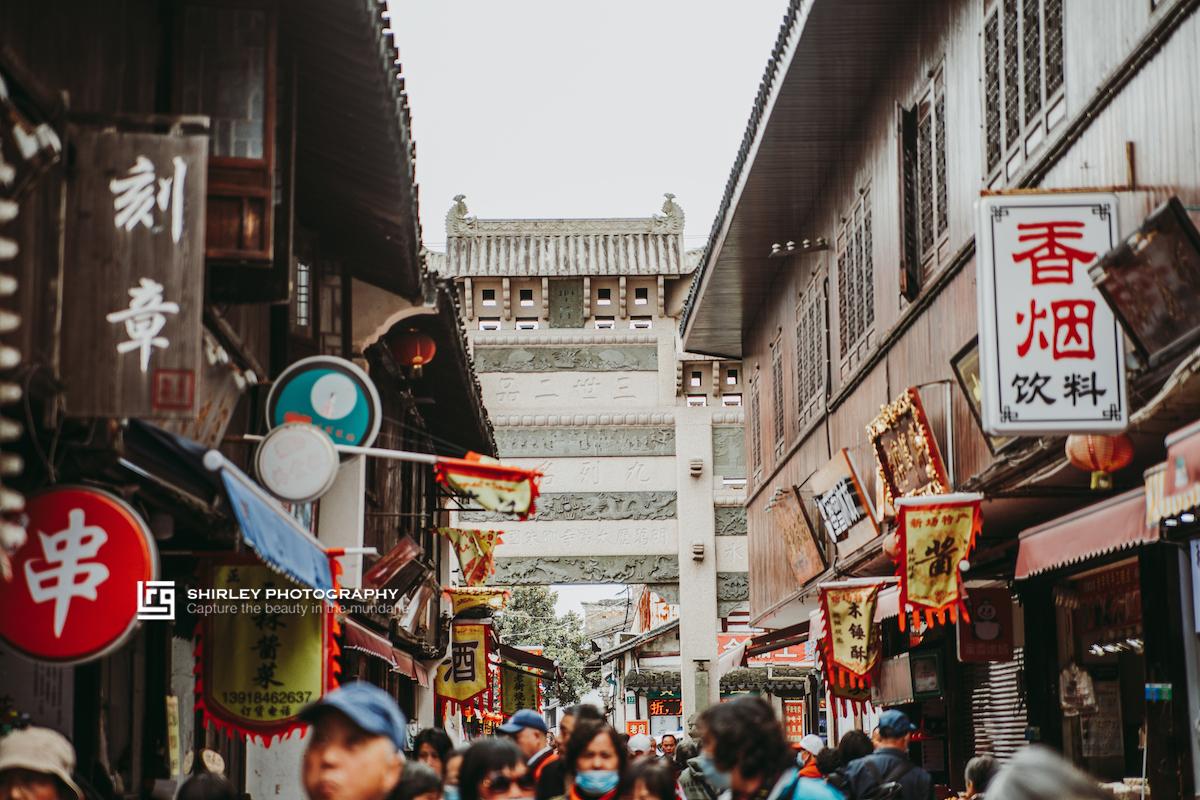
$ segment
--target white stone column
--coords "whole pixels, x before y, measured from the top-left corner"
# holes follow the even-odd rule
[[[711,413],[709,409],[679,407],[676,416],[676,466],[678,494],[677,512],[678,516],[680,618],[680,658],[684,724],[690,716],[718,700],[719,687],[714,679],[717,663],[717,556],[715,543],[712,480],[713,463]],[[707,696],[698,697],[696,683],[697,664],[706,660],[709,676]],[[690,476],[689,465],[692,459],[701,459],[704,469],[699,477]],[[703,547],[703,558],[696,561],[693,550],[697,546]]]

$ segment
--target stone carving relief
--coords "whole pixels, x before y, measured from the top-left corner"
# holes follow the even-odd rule
[[[717,577],[717,600],[722,601],[745,601],[749,599],[749,586],[748,573],[742,572],[718,572]]]
[[[468,216],[468,209],[465,203],[465,194],[456,194],[446,217],[446,231],[449,236],[465,234],[474,226],[475,218]]]
[[[714,507],[715,536],[743,536],[747,534],[747,521],[745,508],[737,506],[731,507]]]
[[[529,518],[534,521],[627,520],[670,520],[676,517],[676,493],[668,491],[631,491],[583,493],[567,492],[557,493],[549,492],[541,494],[537,501],[537,512]],[[460,520],[467,522],[487,522],[509,520],[512,516],[480,511],[466,511],[459,514]]]
[[[679,568],[677,556],[671,555],[645,556],[548,557],[544,558],[496,558],[496,573],[489,582],[493,585],[507,586],[594,583],[663,583],[678,582]]]
[[[477,346],[475,357],[476,369],[481,372],[516,372],[521,373],[559,371],[653,371],[657,369],[657,348],[632,346],[615,347],[599,345],[572,347],[491,347]]]
[[[519,428],[496,428],[495,437],[501,457],[655,456],[666,456],[675,454],[675,433],[673,428],[541,428],[537,427]]]
[[[745,448],[742,427],[723,426],[712,428],[712,436],[714,473],[722,476],[741,477],[746,476],[745,459]]]

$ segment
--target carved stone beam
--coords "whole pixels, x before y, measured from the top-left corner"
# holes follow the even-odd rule
[[[503,318],[507,320],[511,319],[511,279],[505,276],[502,280],[502,308]]]
[[[659,317],[666,317],[665,279],[661,274],[657,278],[657,304]]]
[[[619,277],[619,318],[627,318],[627,277],[623,275]]]
[[[714,398],[718,397],[721,390],[721,362],[715,360],[712,364],[712,381],[711,394]]]
[[[542,317],[545,319],[549,319],[549,279],[544,276],[541,280]]]
[[[585,321],[591,316],[591,277],[583,277],[583,314]]]
[[[468,319],[473,319],[475,315],[474,310],[473,279],[468,277],[463,280],[464,296],[464,306],[465,314]]]

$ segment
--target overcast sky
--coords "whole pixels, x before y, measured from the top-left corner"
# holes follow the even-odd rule
[[[424,241],[433,249],[443,249],[445,215],[454,194],[464,193],[471,213],[482,217],[647,216],[660,210],[663,192],[673,192],[686,213],[686,246],[704,246],[786,5],[781,0],[389,0],[413,116]]]

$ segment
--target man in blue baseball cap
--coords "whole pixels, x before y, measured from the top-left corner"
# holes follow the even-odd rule
[[[544,769],[550,764],[557,760],[558,756],[548,742],[548,728],[543,717],[532,709],[522,709],[515,712],[506,723],[497,728],[500,732],[512,737],[526,759],[529,774],[534,786],[541,777]]]
[[[853,797],[892,798],[907,800],[933,800],[932,779],[927,772],[910,761],[908,751],[912,735],[917,729],[905,713],[897,709],[888,709],[880,715],[878,727],[879,745],[874,752],[854,761],[847,768],[846,773]]]
[[[301,711],[300,718],[312,725],[302,765],[302,777],[306,793],[313,800],[386,800],[401,778],[404,766],[403,748],[406,742],[406,720],[391,695],[367,682],[352,682],[332,691]]]

